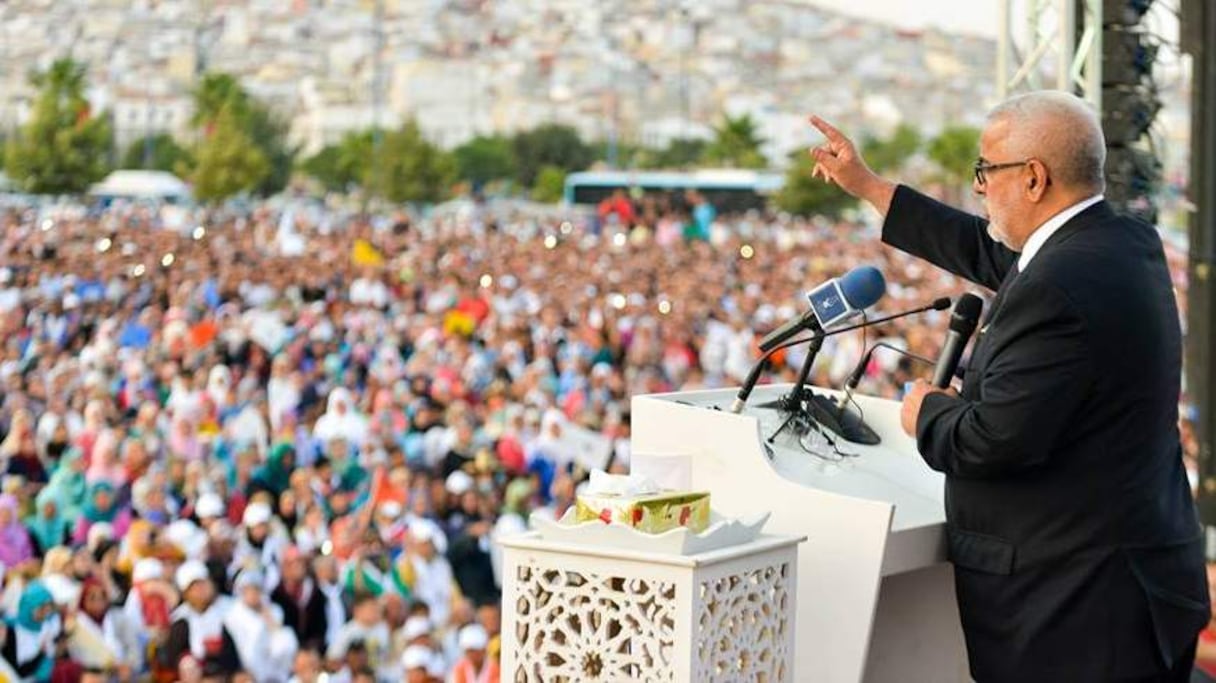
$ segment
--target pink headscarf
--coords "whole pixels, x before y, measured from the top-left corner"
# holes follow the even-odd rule
[[[2,494],[0,498],[0,512],[6,513],[10,518],[8,522],[0,527],[0,562],[6,569],[10,569],[32,558],[33,550],[28,532],[20,521],[18,500],[12,494]]]
[[[91,484],[101,481],[111,482],[116,488],[122,486],[126,480],[126,470],[118,455],[119,442],[116,434],[113,430],[107,429],[99,434],[93,446],[92,456],[85,477],[87,483]]]

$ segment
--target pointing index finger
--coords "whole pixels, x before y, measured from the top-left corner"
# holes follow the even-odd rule
[[[832,143],[848,143],[847,138],[836,128],[815,114],[810,117],[810,123],[815,127]]]

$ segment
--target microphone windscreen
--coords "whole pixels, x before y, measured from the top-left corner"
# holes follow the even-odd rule
[[[968,337],[973,333],[978,323],[983,307],[983,301],[976,294],[965,293],[958,300],[953,310],[949,324],[949,328]]]
[[[873,266],[861,266],[850,271],[841,277],[839,281],[842,293],[846,301],[852,309],[860,311],[873,305],[884,295],[886,286],[885,280],[881,272]]]

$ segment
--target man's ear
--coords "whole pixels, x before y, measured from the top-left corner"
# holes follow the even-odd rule
[[[1043,197],[1050,182],[1047,174],[1047,170],[1045,166],[1036,160],[1031,160],[1028,166],[1030,171],[1030,176],[1026,181],[1027,193],[1032,201],[1040,201]]]

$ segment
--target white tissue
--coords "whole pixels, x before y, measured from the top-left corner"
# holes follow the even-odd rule
[[[625,475],[617,475],[609,474],[601,470],[593,470],[583,493],[596,496],[608,495],[629,497],[655,494],[661,490],[650,478],[635,474]]]

